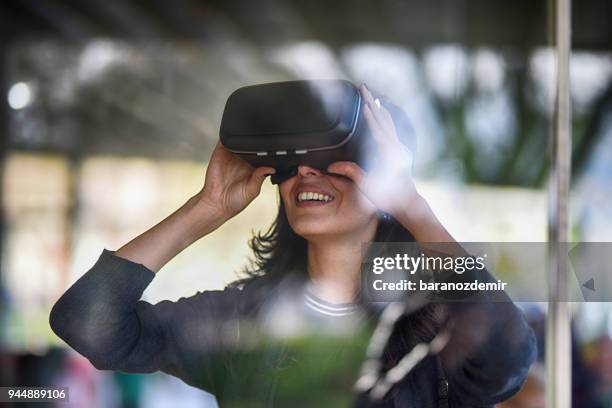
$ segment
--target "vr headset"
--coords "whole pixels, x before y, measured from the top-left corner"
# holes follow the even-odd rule
[[[297,165],[307,165],[325,171],[330,164],[337,161],[353,161],[367,169],[376,159],[376,149],[367,124],[362,114],[364,102],[359,91],[351,82],[344,80],[302,80],[247,86],[234,91],[227,100],[221,123],[220,139],[223,146],[255,167],[270,166],[277,170],[270,181],[277,184],[297,174]],[[382,104],[389,110],[397,127],[400,120],[408,124],[406,116],[398,107],[383,100]]]

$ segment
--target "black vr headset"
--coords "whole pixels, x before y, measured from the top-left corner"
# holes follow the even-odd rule
[[[364,102],[358,89],[350,82],[343,80],[301,80],[257,85],[240,88],[231,94],[226,104],[221,122],[220,139],[223,146],[256,167],[269,165],[277,170],[270,181],[277,184],[297,174],[297,165],[306,165],[320,169],[324,172],[331,163],[338,161],[353,161],[367,169],[376,159],[376,149],[365,120],[362,114]],[[402,142],[413,150],[414,144],[414,134],[407,118],[401,109],[381,98],[381,103],[391,114]]]

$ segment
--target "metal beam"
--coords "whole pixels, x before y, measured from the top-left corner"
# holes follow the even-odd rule
[[[556,91],[551,176],[549,188],[549,282],[549,303],[547,319],[546,344],[547,391],[546,406],[552,408],[571,408],[571,312],[568,300],[568,261],[567,246],[569,227],[569,214],[571,159],[571,116],[569,72],[571,45],[571,0],[555,0],[555,42],[557,57]]]

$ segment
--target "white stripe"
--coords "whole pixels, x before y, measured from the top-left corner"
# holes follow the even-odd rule
[[[357,305],[343,306],[332,306],[326,305],[318,301],[308,294],[305,294],[305,298],[309,301],[315,304],[319,307],[327,310],[334,311],[340,311],[353,310],[357,309]]]
[[[308,302],[305,302],[306,306],[315,311],[319,313],[324,314],[330,316],[338,317],[351,315],[352,314],[356,312],[354,311],[342,312],[333,312],[327,311],[323,309],[317,308],[317,306]]]

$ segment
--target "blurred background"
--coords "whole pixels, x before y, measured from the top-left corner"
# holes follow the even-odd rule
[[[406,110],[417,132],[416,176],[418,187],[457,241],[500,242],[543,242],[547,240],[547,198],[555,87],[553,1],[538,0],[299,1],[257,0],[248,2],[191,0],[161,1],[22,1],[4,1],[0,6],[0,159],[2,210],[0,265],[0,385],[69,385],[72,407],[112,407],[215,406],[214,397],[165,375],[129,375],[97,371],[55,337],[48,326],[49,309],[62,292],[94,263],[103,248],[115,249],[168,215],[201,188],[208,158],[216,141],[225,100],[235,88],[256,83],[306,78],[346,78],[357,84],[364,82]],[[612,4],[606,0],[574,1],[572,20],[571,86],[573,117],[572,194],[570,203],[574,241],[612,241]],[[263,193],[246,211],[172,260],[144,293],[150,302],[187,296],[201,290],[221,288],[238,277],[249,256],[247,241],[251,234],[270,225],[277,208],[276,188],[266,183]],[[606,303],[574,304],[573,397],[575,407],[612,407],[612,306]],[[524,304],[524,309],[540,338],[539,362],[534,366],[523,392],[503,407],[543,407],[545,380],[543,372],[545,304]]]

